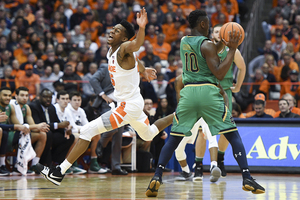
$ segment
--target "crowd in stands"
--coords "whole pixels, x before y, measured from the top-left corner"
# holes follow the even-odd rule
[[[190,12],[196,9],[202,9],[206,11],[210,19],[211,26],[222,24],[232,21],[239,22],[245,19],[247,11],[244,0],[138,0],[134,1],[124,0],[1,0],[0,5],[0,87],[5,89],[0,92],[0,104],[5,112],[6,105],[3,92],[9,88],[14,99],[19,88],[27,88],[28,96],[28,103],[32,111],[32,117],[35,124],[44,123],[50,124],[49,130],[56,134],[50,137],[49,131],[39,131],[47,133],[47,139],[44,143],[44,151],[38,160],[34,160],[33,167],[39,161],[47,165],[61,162],[77,140],[80,126],[85,124],[74,121],[80,123],[70,127],[63,118],[64,110],[71,107],[66,102],[78,97],[82,102],[86,114],[81,114],[89,121],[93,120],[103,112],[103,108],[94,106],[95,101],[113,102],[111,95],[105,90],[96,90],[91,83],[94,76],[102,76],[97,71],[107,69],[107,60],[106,55],[109,49],[107,38],[111,29],[123,19],[130,21],[137,31],[136,15],[144,6],[148,14],[148,23],[145,30],[146,34],[144,44],[136,54],[145,66],[155,68],[157,72],[157,79],[150,82],[141,77],[141,92],[145,100],[145,110],[149,115],[150,122],[174,111],[177,104],[174,83],[176,76],[182,73],[182,62],[180,58],[180,41],[182,37],[191,33],[187,18]],[[258,85],[252,85],[249,89],[247,98],[254,102],[254,111],[246,114],[242,113],[244,105],[240,104],[240,98],[233,99],[233,117],[262,117],[266,116],[277,117],[297,117],[300,112],[296,107],[300,89],[297,84],[299,71],[300,57],[299,49],[300,11],[300,0],[278,0],[278,4],[270,13],[270,21],[263,24],[267,40],[264,48],[260,51],[261,55],[251,61],[248,67],[249,77]],[[142,150],[149,151],[153,154],[154,162],[158,162],[158,156],[167,134],[162,132],[154,139],[152,143],[142,142],[137,146]],[[91,155],[91,162],[90,173],[107,173],[107,166],[117,170],[112,173],[124,175],[128,172],[120,170],[119,164],[112,166],[106,161],[102,161],[105,165],[99,166],[95,160],[94,149]],[[265,109],[267,99],[280,99],[277,112]],[[0,151],[0,173],[7,175],[7,170],[3,168],[5,158],[4,153]],[[74,165],[70,173],[86,173]],[[100,137],[96,137],[90,148],[95,149]],[[53,112],[48,120],[44,113],[49,109]],[[124,155],[122,160],[129,160]],[[20,130],[17,124],[15,130]],[[32,140],[35,148],[36,141]],[[146,105],[152,107],[147,109]]]

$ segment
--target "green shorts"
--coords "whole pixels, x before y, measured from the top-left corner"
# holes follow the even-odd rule
[[[228,101],[229,107],[228,108],[231,113],[232,109],[232,93],[231,89],[224,90],[226,93],[228,97],[229,103]]]
[[[208,83],[202,84],[191,84],[187,85],[181,90],[180,94],[181,98],[178,105],[173,121],[173,125],[171,131],[171,135],[182,136],[190,136],[192,127],[201,117],[205,120],[209,127],[212,134],[213,135],[223,134],[237,130],[235,123],[227,107],[225,106],[223,98],[219,93],[220,89],[216,86],[212,84]]]

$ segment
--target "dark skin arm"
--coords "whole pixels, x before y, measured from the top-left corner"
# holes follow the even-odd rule
[[[208,67],[218,80],[223,80],[233,61],[236,50],[238,46],[238,42],[241,37],[241,36],[238,31],[236,35],[235,30],[229,34],[230,38],[229,42],[225,45],[229,47],[229,49],[228,53],[225,59],[221,62],[218,56],[218,48],[213,42],[208,40],[203,42],[201,46],[201,52],[203,56],[206,60]]]

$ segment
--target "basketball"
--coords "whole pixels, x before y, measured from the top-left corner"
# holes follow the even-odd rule
[[[229,40],[229,31],[237,30],[236,31],[237,34],[238,30],[241,35],[242,33],[242,38],[240,40],[238,45],[239,45],[243,42],[245,35],[243,27],[239,24],[235,22],[229,22],[225,24],[221,27],[220,32],[220,36],[221,40],[224,39],[227,43]]]

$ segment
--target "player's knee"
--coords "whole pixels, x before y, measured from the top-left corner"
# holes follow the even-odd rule
[[[80,131],[80,138],[84,140],[90,141],[91,143],[91,139],[95,136],[104,132],[106,132],[110,130],[112,130],[112,128],[107,128],[107,126],[104,126],[103,122],[102,117],[100,117],[96,119],[83,126]]]

